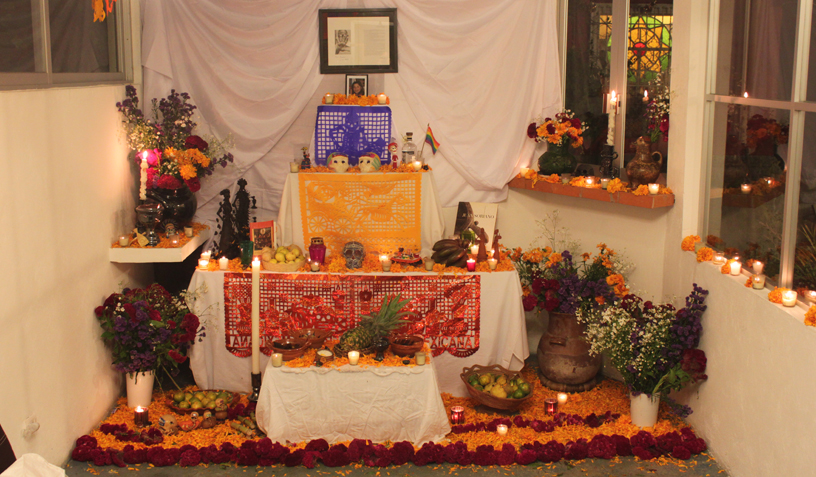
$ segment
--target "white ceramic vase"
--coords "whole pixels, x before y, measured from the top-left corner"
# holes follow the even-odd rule
[[[650,396],[644,393],[634,396],[630,393],[630,410],[632,423],[637,426],[643,428],[648,427],[652,427],[656,424],[657,420],[660,401],[660,392]]]
[[[126,385],[127,391],[128,407],[133,408],[138,406],[147,407],[152,402],[153,387],[155,376],[155,371],[153,371],[138,373],[130,373],[126,374]]]

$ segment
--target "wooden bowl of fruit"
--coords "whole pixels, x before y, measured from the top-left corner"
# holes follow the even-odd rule
[[[282,354],[283,361],[289,361],[298,358],[303,355],[305,351],[309,346],[309,341],[305,339],[295,338],[281,338],[283,339],[272,341],[272,347],[274,352]]]
[[[172,391],[168,393],[167,405],[176,413],[185,414],[195,412],[202,413],[207,410],[214,411],[222,409],[225,410],[238,400],[237,394],[231,392],[218,390],[206,390],[194,392]]]
[[[460,376],[472,398],[485,406],[500,410],[515,411],[532,396],[533,389],[532,384],[525,381],[519,372],[513,372],[499,365],[485,366],[476,365],[464,368]]]
[[[412,356],[423,348],[424,344],[424,338],[419,335],[398,334],[389,336],[388,339],[390,343],[392,352],[396,355],[402,357]]]
[[[300,339],[304,339],[308,341],[308,348],[320,349],[331,332],[331,331],[314,328],[302,328],[304,329],[290,330],[284,333],[284,338]]]

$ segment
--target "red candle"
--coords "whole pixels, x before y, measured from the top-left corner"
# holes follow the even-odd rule
[[[450,410],[450,418],[451,424],[456,424],[460,425],[465,423],[464,412],[464,408],[461,406],[453,406]]]
[[[138,427],[147,427],[149,424],[149,415],[148,408],[137,406],[134,413],[134,424]]]
[[[467,271],[472,272],[474,272],[475,271],[476,263],[474,259],[468,259],[466,263]]]
[[[545,410],[546,414],[550,415],[554,415],[557,413],[558,409],[558,404],[557,400],[552,398],[549,398],[545,400]]]

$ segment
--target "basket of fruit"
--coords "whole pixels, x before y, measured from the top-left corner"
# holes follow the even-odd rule
[[[279,247],[275,250],[269,247],[263,247],[261,257],[264,270],[282,272],[292,272],[296,271],[304,264],[306,259],[303,255],[302,251],[297,245],[293,244],[292,245]]]
[[[281,338],[283,339],[272,341],[272,347],[274,352],[282,354],[283,361],[289,361],[297,358],[303,355],[305,351],[309,346],[309,341],[305,339],[293,338]]]
[[[175,391],[168,393],[167,404],[174,412],[184,414],[194,412],[202,412],[206,410],[227,410],[239,397],[234,393],[226,391],[210,390],[193,392]]]
[[[308,340],[308,348],[318,349],[322,347],[324,342],[331,333],[331,331],[314,328],[303,328],[303,329],[284,331],[283,338],[303,339]]]
[[[520,374],[506,369],[499,365],[485,366],[476,365],[464,368],[460,376],[466,386],[471,397],[486,406],[500,410],[515,411],[532,396],[532,384],[526,382]]]

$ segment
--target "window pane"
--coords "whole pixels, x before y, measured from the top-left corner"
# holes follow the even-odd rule
[[[747,91],[752,98],[780,100],[790,100],[795,42],[797,7],[797,0],[722,0],[721,5],[717,65],[717,75],[716,94],[740,96]]]
[[[765,273],[771,281],[777,281],[780,268],[780,254],[785,186],[789,115],[789,111],[716,103],[713,124],[713,148],[707,242],[719,250],[725,250],[728,256],[738,253],[744,265],[748,259],[757,259],[766,263]]]
[[[628,53],[626,130],[624,140],[624,156],[627,162],[636,153],[635,142],[641,136],[647,137],[652,141],[651,150],[660,153],[663,159],[662,172],[666,171],[666,156],[668,149],[668,138],[670,87],[670,71],[672,38],[673,4],[670,2],[657,5],[644,4],[632,5],[629,18]]]
[[[566,91],[565,106],[587,125],[583,134],[584,144],[578,151],[571,150],[579,163],[599,164],[601,147],[606,141],[607,115],[603,113],[603,96],[609,89],[612,7],[611,3],[598,3],[588,0],[571,0],[569,4],[568,17],[566,72]]]
[[[32,7],[31,0],[1,0],[0,5],[0,72],[35,72],[34,30],[32,20]]]
[[[803,288],[809,290],[816,290],[816,113],[805,113],[805,129],[800,188],[798,216],[797,243],[794,264],[794,272],[793,283],[795,288]]]
[[[100,72],[118,72],[116,57],[116,23],[115,10],[102,22],[93,22],[93,14],[88,2],[72,0],[49,0],[52,67],[53,73]]]

